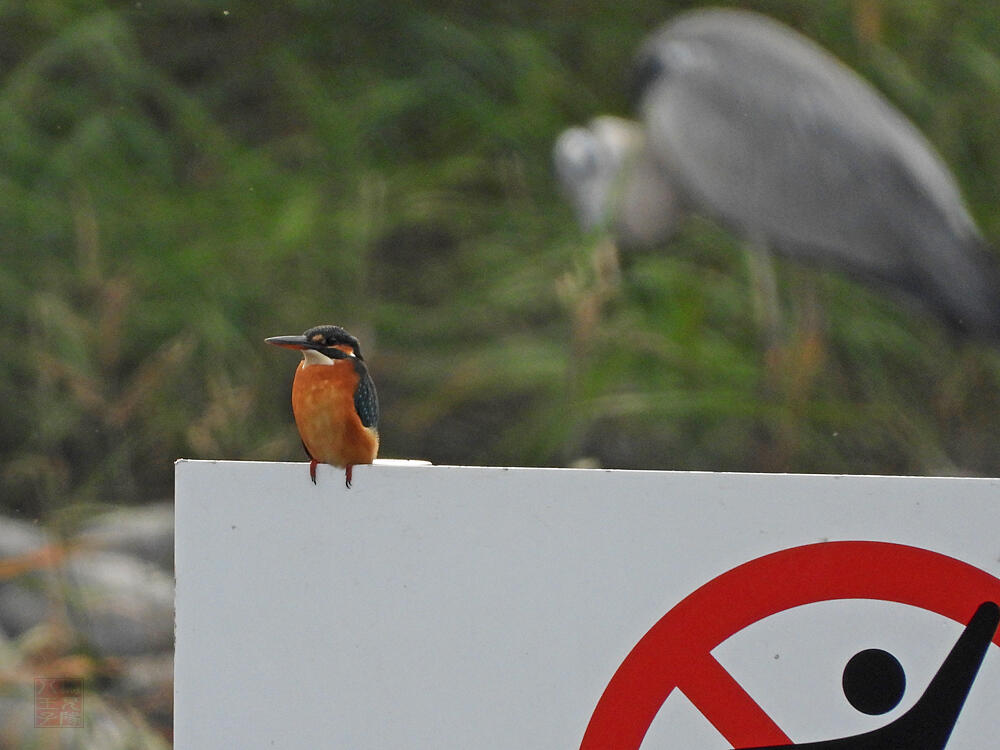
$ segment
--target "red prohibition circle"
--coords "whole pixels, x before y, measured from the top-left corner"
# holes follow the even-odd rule
[[[658,621],[632,649],[610,681],[596,707],[579,750],[638,750],[655,716],[671,691],[678,687],[734,748],[792,743],[790,739],[711,655],[712,650],[732,635],[760,620],[796,606],[837,599],[869,599],[913,605],[965,624],[984,600],[1000,603],[1000,579],[954,558],[924,549],[885,542],[849,541],[820,543],[783,550],[752,560],[716,577],[686,597]],[[1000,646],[1000,630],[992,641]]]

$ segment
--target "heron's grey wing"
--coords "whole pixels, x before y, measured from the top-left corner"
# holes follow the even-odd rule
[[[765,241],[782,253],[821,264],[838,266],[865,277],[888,280],[919,292],[944,262],[950,264],[957,286],[975,285],[979,267],[967,249],[978,235],[950,173],[916,129],[858,76],[804,37],[760,15],[736,11],[699,11],[684,16],[653,36],[640,52],[639,69],[646,73],[639,103],[653,155],[694,207],[723,221],[745,235]],[[961,298],[960,288],[939,292]],[[991,291],[983,287],[972,295],[981,298]]]

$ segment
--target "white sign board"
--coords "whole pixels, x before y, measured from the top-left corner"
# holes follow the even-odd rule
[[[321,465],[315,487],[304,464],[180,461],[176,471],[176,571],[175,746],[180,750],[238,748],[343,748],[353,750],[649,750],[672,747],[715,749],[815,742],[810,750],[851,750],[893,746],[981,750],[1000,736],[1000,665],[995,606],[1000,594],[1000,480],[393,466],[356,466],[352,489],[345,489],[342,472]]]

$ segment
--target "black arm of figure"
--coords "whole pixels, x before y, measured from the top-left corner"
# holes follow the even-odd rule
[[[1000,622],[1000,608],[995,602],[985,602],[979,606],[956,643],[922,695],[908,711],[885,727],[855,736],[803,744],[749,748],[744,750],[772,750],[792,748],[799,750],[943,750],[954,727],[990,643]]]

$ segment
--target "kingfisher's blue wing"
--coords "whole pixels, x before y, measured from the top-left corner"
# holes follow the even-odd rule
[[[363,360],[354,359],[354,365],[359,377],[359,382],[354,394],[354,400],[355,408],[363,425],[372,428],[378,427],[379,410],[378,395],[373,381]]]

